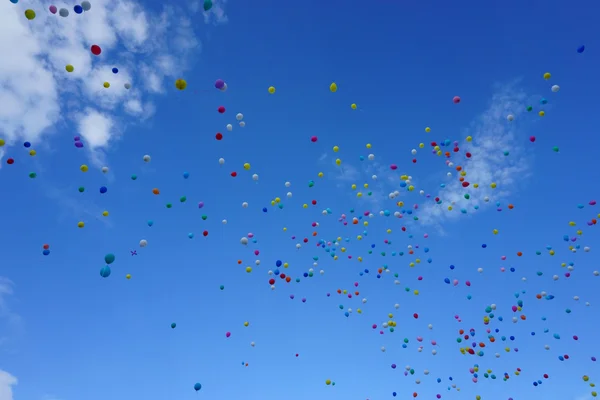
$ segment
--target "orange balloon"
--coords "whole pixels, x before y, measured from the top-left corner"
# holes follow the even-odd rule
[[[520,252],[517,252],[517,256],[520,256],[518,257],[522,256],[522,252],[518,251]]]
[[[512,210],[514,207],[514,205],[513,204],[509,204],[508,207],[508,208]]]
[[[155,195],[159,195],[160,193],[159,189],[155,188],[153,190],[152,188],[152,193]]]

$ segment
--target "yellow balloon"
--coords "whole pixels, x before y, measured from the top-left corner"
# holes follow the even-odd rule
[[[352,190],[356,190],[357,186],[356,184],[352,184],[351,186]]]
[[[543,111],[539,111],[539,116],[541,117],[545,116],[545,112]]]
[[[319,178],[323,178],[324,174],[323,172],[319,172],[318,175]]]
[[[357,106],[354,102],[352,105],[351,103],[351,108],[354,110],[358,109],[357,108]]]
[[[497,185],[495,182],[492,182],[490,185],[491,188],[494,189],[498,186]]]
[[[431,128],[430,127],[426,127],[425,130],[426,134],[427,133],[431,132]]]
[[[127,274],[126,277],[126,279],[129,279],[127,280],[131,279],[131,274]]]
[[[35,11],[31,9],[27,9],[24,14],[25,14],[25,16],[28,20],[32,20],[35,19],[36,15]]]
[[[186,89],[187,85],[187,82],[183,79],[177,79],[175,82],[175,86],[178,90],[182,90]]]
[[[369,149],[373,148],[372,147],[372,145],[370,144],[366,144],[366,148]]]
[[[102,214],[105,218],[106,217],[109,215],[109,212],[107,211],[103,211]]]
[[[276,90],[275,87],[271,86],[268,88],[268,92],[271,94],[274,94]]]
[[[30,150],[29,155],[31,156],[35,156],[37,154],[35,150]]]
[[[86,172],[90,169],[89,168],[88,166],[84,164],[85,165],[81,165],[80,168],[80,169],[82,172]]]
[[[0,140],[0,147],[2,147],[6,144],[5,140],[1,139]]]
[[[547,73],[544,73],[543,77],[545,80],[549,80],[551,78],[551,74],[549,72],[545,72]]]
[[[471,137],[473,136],[467,136],[466,140],[467,142],[471,142],[473,138]]]
[[[425,144],[424,143],[420,143],[419,146],[419,148],[424,148],[425,146]]]
[[[495,235],[499,233],[500,232],[496,229],[493,229],[493,234],[495,234]]]
[[[251,166],[249,163],[244,163],[243,168],[246,170],[250,170]]]
[[[330,87],[330,91],[332,92],[336,92],[338,88],[336,83],[334,82],[335,83],[331,83]]]
[[[247,268],[246,266],[246,271],[247,273],[251,273],[252,271],[252,269],[249,265]]]
[[[331,380],[329,379],[328,379],[325,381],[326,385],[330,385],[331,384]]]
[[[110,87],[110,83],[108,82],[104,82],[103,86],[105,87],[103,88],[108,88]]]
[[[67,64],[65,68],[66,70],[66,71],[70,73],[74,71],[74,67],[70,64],[68,64],[68,66]]]
[[[333,149],[334,152],[338,152],[339,151],[339,147],[338,146],[334,146]]]
[[[247,320],[245,323],[244,321],[244,326],[247,327],[249,326],[249,322]]]
[[[85,226],[84,222],[80,221],[79,223],[78,221],[78,225],[77,223],[78,228],[83,228]]]
[[[335,164],[336,162],[336,165],[340,166],[342,162],[341,159],[336,159]]]

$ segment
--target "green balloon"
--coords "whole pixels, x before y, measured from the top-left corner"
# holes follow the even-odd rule
[[[83,193],[85,189],[84,187],[79,187],[78,190],[80,193]]]
[[[105,263],[108,264],[112,264],[115,260],[115,255],[111,253],[105,255]]]
[[[205,0],[203,5],[204,11],[208,11],[212,8],[213,4],[211,0]]]
[[[187,200],[186,196],[182,196],[180,199],[180,203],[181,201],[182,203],[186,201]]]
[[[166,206],[168,208],[172,208],[172,204],[171,203],[167,203]]]

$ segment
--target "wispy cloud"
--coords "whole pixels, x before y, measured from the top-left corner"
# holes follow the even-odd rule
[[[9,298],[13,295],[14,283],[8,278],[0,276],[0,322],[6,327],[10,328],[10,331],[20,328],[21,317],[10,308],[9,303]],[[0,348],[4,349],[4,348],[11,338],[7,336],[9,330],[3,330],[4,336],[0,336]],[[1,395],[0,400],[2,400]]]
[[[61,219],[66,218],[72,219],[77,218],[84,223],[93,220],[97,220],[109,228],[113,228],[113,224],[110,219],[102,216],[103,209],[93,202],[89,200],[85,201],[78,198],[71,194],[72,190],[55,188],[56,187],[45,186],[44,189],[45,195],[50,199],[54,201],[64,210],[60,217]]]
[[[0,131],[9,145],[21,139],[40,144],[40,136],[66,130],[68,124],[74,123],[85,143],[93,162],[98,163],[104,162],[102,153],[128,126],[151,116],[155,111],[154,96],[174,90],[173,81],[182,76],[191,66],[194,55],[200,52],[201,44],[194,31],[194,20],[203,17],[179,6],[167,6],[160,13],[147,11],[136,0],[92,1],[92,9],[81,14],[74,13],[71,6],[64,6],[71,14],[65,18],[50,13],[46,1],[31,0],[25,3],[0,2],[0,53],[12,55],[3,58],[0,69],[0,103],[4,105],[0,110]],[[215,0],[208,22],[226,22],[223,0]],[[24,17],[25,7],[33,9],[37,12],[35,20],[29,21]],[[89,47],[94,44],[100,45],[102,52],[98,57],[92,54]],[[70,64],[75,70],[69,74],[64,68]],[[104,82],[111,83],[109,88],[104,88]],[[0,148],[0,159],[6,150]],[[111,70],[118,67],[118,74]]]
[[[517,121],[519,116],[525,108],[526,94],[512,84],[500,88],[492,97],[489,108],[464,131],[464,137],[472,136],[473,142],[464,141],[460,145],[461,151],[472,153],[472,158],[446,164],[448,168],[443,174],[450,172],[455,176],[449,181],[445,181],[444,176],[440,176],[440,182],[445,182],[445,187],[432,196],[442,199],[442,204],[428,203],[422,207],[418,217],[423,224],[439,224],[445,220],[457,218],[462,214],[460,210],[465,209],[469,212],[473,212],[476,205],[482,207],[489,206],[498,201],[507,199],[515,188],[516,180],[527,174],[529,164],[524,152]],[[456,166],[460,165],[465,173],[464,179],[471,185],[467,188],[463,187],[457,176]],[[509,114],[515,115],[515,121],[511,122],[506,119]],[[448,205],[453,205],[453,212],[447,209]],[[491,188],[491,183],[496,183],[496,189]],[[464,197],[465,193],[470,195],[469,200]],[[474,184],[478,184],[479,188],[474,188]]]
[[[13,392],[12,387],[18,384],[18,379],[6,371],[0,370],[0,400],[13,400]]]
[[[410,181],[419,192],[422,186],[434,181],[437,188],[442,183],[446,186],[431,194],[428,200],[421,204],[418,213],[420,223],[427,226],[435,226],[443,235],[442,222],[457,218],[462,215],[461,209],[467,210],[467,215],[473,214],[476,205],[482,209],[493,206],[499,201],[506,200],[515,191],[517,180],[529,175],[529,161],[524,152],[522,126],[519,122],[519,117],[525,108],[528,97],[515,83],[497,86],[488,108],[462,132],[463,141],[459,144],[461,155],[449,159],[444,169],[434,176],[409,176]],[[373,195],[368,198],[372,205],[394,207],[389,201],[396,202],[407,194],[406,189],[401,189],[399,177],[402,173],[393,171],[376,157],[372,159],[366,158],[358,167],[347,163],[337,167],[330,156],[321,159],[322,162],[334,164],[334,178],[338,183],[338,187],[348,190],[352,183],[359,185],[369,182]],[[459,164],[466,174],[464,178],[471,185],[467,188],[463,187],[456,168]],[[508,121],[507,115],[514,115],[514,122]],[[433,201],[438,196],[443,204],[437,204]],[[468,159],[462,155],[468,152],[473,156]],[[493,182],[497,184],[495,190],[489,185]],[[469,135],[473,138],[470,143],[466,139]],[[423,186],[424,194],[431,193]],[[469,200],[464,197],[465,193],[470,195]],[[451,204],[453,211],[447,210]],[[453,177],[447,178],[449,172]]]

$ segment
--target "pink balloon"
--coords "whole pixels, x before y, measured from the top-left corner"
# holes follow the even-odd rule
[[[228,339],[231,335],[231,333],[230,332],[226,332],[226,334],[225,334]]]
[[[310,140],[314,143],[317,142],[318,139],[317,136],[312,136]]]
[[[453,103],[456,104],[460,103],[461,99],[459,96],[455,96],[453,99]]]
[[[51,5],[49,6],[49,10],[52,14],[56,14],[57,10],[57,7],[53,5]]]
[[[397,165],[395,164],[391,164],[390,167],[391,170],[397,170]]]

